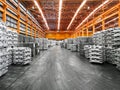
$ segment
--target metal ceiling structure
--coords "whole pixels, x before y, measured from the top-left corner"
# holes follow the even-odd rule
[[[46,20],[46,22],[45,24],[45,19],[44,21],[43,17],[39,11],[38,6],[37,8],[34,2],[34,0],[19,0],[24,6],[26,8],[30,11],[39,23],[42,28],[42,30],[48,30],[47,26],[46,28],[46,24],[47,22],[49,29],[49,31],[57,31],[58,22],[59,6],[59,0],[37,0],[38,4],[41,9],[44,16]],[[71,21],[74,15],[81,4],[84,0],[62,0],[61,18],[60,23],[60,31],[67,31],[67,28]],[[69,28],[69,30],[75,30],[78,25],[96,8],[104,2],[107,0],[87,0],[87,1],[79,11],[75,18],[71,24]],[[94,13],[87,21],[91,20],[101,14],[109,9],[120,2],[120,0],[108,0],[110,1],[96,12],[98,13]]]

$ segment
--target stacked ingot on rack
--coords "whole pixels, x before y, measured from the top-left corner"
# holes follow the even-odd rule
[[[6,27],[4,23],[0,22],[0,76],[4,75],[3,74],[7,73],[8,69],[8,58],[7,45],[8,47],[7,38],[6,31]]]
[[[116,64],[117,61],[116,61],[115,57],[118,57],[114,54],[116,54],[116,49],[120,47],[120,28],[116,27],[117,28],[111,28],[107,30],[105,31],[107,31],[106,38],[106,58],[107,62],[114,64]]]
[[[72,44],[73,44],[73,40],[74,39],[70,38],[68,39],[67,40],[67,49],[70,50],[71,50]]]
[[[120,71],[120,48],[119,48],[114,51],[116,51],[115,56],[115,60],[116,62],[114,63],[118,66],[115,67],[118,68]]]
[[[78,41],[77,43],[77,38],[73,39],[73,44],[71,46],[71,51],[75,51],[76,53],[78,46],[77,45]]]
[[[105,29],[104,31],[100,31],[96,32],[93,36],[93,43],[96,45],[100,45],[105,46],[106,42],[105,39],[106,33]]]
[[[106,31],[105,42],[106,40],[106,47],[112,47],[113,43],[113,38],[114,40],[113,33],[113,28],[110,28],[104,31]]]
[[[90,50],[92,47],[92,45],[85,45],[84,48],[85,53],[85,57],[89,59],[90,57]]]
[[[24,65],[29,64],[31,61],[31,49],[27,47],[15,47],[13,50],[13,64],[17,64]]]
[[[86,45],[93,45],[92,37],[79,37],[79,52],[81,56],[85,56],[84,47]]]
[[[104,63],[102,62],[106,61],[105,56],[105,52],[106,38],[105,40],[106,36],[106,32],[104,29],[103,31],[99,31],[94,34],[93,37],[94,46],[91,48],[91,52],[90,53],[93,57],[90,56],[90,62],[93,62],[96,63],[94,62],[99,63]],[[104,49],[103,50],[103,48],[104,48]],[[93,54],[94,53],[96,54]]]
[[[116,53],[115,49],[114,49],[111,47],[105,47],[105,51],[106,61],[112,64],[115,64],[115,53]]]
[[[44,38],[43,39],[43,50],[47,50],[48,48],[48,39]]]
[[[90,62],[93,63],[103,63],[105,59],[104,58],[104,47],[99,45],[93,45],[90,50]]]
[[[120,48],[120,28],[114,28],[113,33],[113,48],[116,48],[114,49],[119,48]]]
[[[7,29],[6,32],[7,38],[7,42],[9,47],[14,46],[16,46],[18,43],[18,36],[17,31],[13,31],[9,29]]]

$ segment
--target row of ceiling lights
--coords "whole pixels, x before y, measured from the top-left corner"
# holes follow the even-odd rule
[[[77,29],[85,22],[98,10],[103,6],[111,0],[105,0],[103,3],[96,8],[83,20],[76,28]],[[76,17],[79,11],[80,11],[87,1],[88,0],[83,0],[83,1],[79,7],[76,11],[74,15],[67,28],[68,31],[72,23]],[[48,30],[49,30],[49,27],[45,17],[42,11],[42,10],[38,4],[36,0],[34,0],[34,2],[38,9],[43,19]],[[59,32],[60,29],[60,22],[61,18],[62,4],[62,0],[59,0],[59,12],[58,16],[59,14],[58,19],[58,27],[57,28]]]

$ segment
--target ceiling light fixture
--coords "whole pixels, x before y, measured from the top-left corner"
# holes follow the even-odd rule
[[[36,0],[34,0],[34,2],[42,16],[43,19],[48,30],[49,30],[49,27],[45,18],[43,14],[42,10],[38,4]]]
[[[111,0],[105,0],[105,2],[104,2],[96,8],[83,20],[76,28],[77,29],[85,22],[98,10],[104,5],[110,1]]]
[[[67,28],[67,31],[69,29],[72,23],[80,10],[85,4],[87,1],[88,0],[83,0],[83,1],[79,7],[76,11],[72,19]]]
[[[61,16],[62,4],[62,0],[59,0],[59,10],[58,23],[58,31],[60,31],[60,22]]]

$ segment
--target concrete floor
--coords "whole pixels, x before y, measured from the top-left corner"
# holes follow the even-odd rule
[[[100,64],[90,64],[87,59],[81,57],[80,58],[78,54],[74,52],[69,52],[71,51],[58,47],[60,46],[58,46],[50,48],[48,51],[46,51],[41,55],[34,59],[34,60],[30,65],[22,67],[20,66],[12,66],[9,68],[9,72],[7,74],[0,78],[0,90],[120,90],[120,71],[118,71],[115,67],[115,66],[108,64],[98,65]]]

